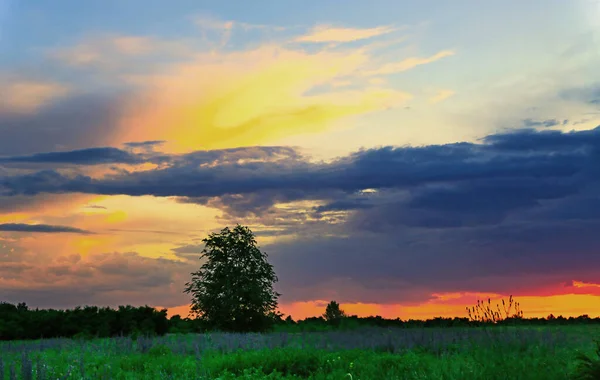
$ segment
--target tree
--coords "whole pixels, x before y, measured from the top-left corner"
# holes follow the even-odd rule
[[[333,324],[337,326],[346,315],[344,311],[340,309],[340,305],[335,301],[331,301],[326,307],[326,310],[322,317],[328,322]]]
[[[267,255],[258,248],[254,235],[250,229],[238,224],[232,231],[227,226],[218,233],[213,233],[203,240],[205,246],[200,257],[207,259],[198,272],[192,272],[192,280],[187,283],[184,292],[192,295],[191,314],[197,316],[211,328],[226,331],[246,332],[251,331],[264,331],[271,327],[274,321],[272,317],[277,307],[279,294],[273,290],[273,283],[278,281],[272,266],[267,261]]]

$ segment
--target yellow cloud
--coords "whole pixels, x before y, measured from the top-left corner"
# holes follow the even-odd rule
[[[63,97],[69,93],[69,88],[64,85],[52,82],[20,81],[8,81],[5,83],[0,84],[0,112],[9,112],[28,113],[37,111],[40,108],[58,99]]]
[[[338,87],[344,87],[349,86],[353,84],[353,82],[349,80],[340,80],[338,81],[333,81],[331,84],[331,86],[335,88]]]
[[[340,78],[354,75],[370,62],[370,58],[363,49],[339,52],[323,51],[313,54],[270,45],[250,51],[218,54],[200,54],[194,62],[174,66],[165,74],[152,77],[128,78],[144,88],[144,93],[128,105],[115,143],[145,139],[159,139],[168,141],[164,148],[171,151],[183,151],[257,145],[279,138],[302,133],[319,131],[325,128],[332,122],[346,117],[397,106],[403,101],[410,98],[409,94],[389,89],[367,88],[350,92],[332,92],[315,95],[305,95],[309,91],[320,85],[336,83]]]
[[[350,42],[374,37],[390,33],[399,29],[388,26],[362,29],[356,28],[339,28],[324,25],[313,28],[309,34],[299,37],[294,40],[297,42],[310,42],[314,43],[333,42]]]
[[[365,77],[405,70],[454,54],[450,51],[443,51],[429,58],[408,58],[402,62],[385,64],[374,61],[378,42],[371,43],[358,49],[322,49],[316,52],[309,52],[283,44],[266,44],[250,50],[227,52],[216,49],[192,55],[193,49],[179,41],[165,41],[140,37],[111,35],[84,41],[74,47],[62,50],[69,64],[93,64],[100,69],[124,68],[117,77],[139,88],[137,95],[124,101],[118,129],[110,143],[119,144],[126,142],[156,139],[168,141],[162,148],[172,152],[182,152],[200,149],[213,149],[266,144],[308,133],[320,132],[346,118],[399,106],[411,96],[399,90],[391,90],[382,77]],[[155,51],[181,45],[188,55],[185,60],[146,74],[131,75],[123,64],[125,58]],[[331,41],[344,42],[381,35],[397,29],[388,26],[366,29],[336,28],[319,26],[308,36],[303,36],[298,40]],[[195,21],[205,31],[216,31],[221,44],[226,42],[229,32],[238,26],[246,28],[262,26],[218,20],[205,17]],[[353,85],[353,91],[339,91],[341,86]]]
[[[408,58],[396,63],[390,63],[386,64],[375,70],[368,71],[364,75],[368,76],[379,75],[384,75],[391,74],[408,70],[420,65],[422,65],[434,62],[443,58],[451,56],[455,54],[455,51],[445,50],[439,52],[432,56],[426,58],[416,57],[412,57]]]
[[[455,94],[455,92],[451,90],[440,90],[437,94],[429,98],[429,102],[433,104],[443,101]]]
[[[368,83],[372,85],[382,85],[386,83],[386,81],[384,78],[377,77],[369,79]]]

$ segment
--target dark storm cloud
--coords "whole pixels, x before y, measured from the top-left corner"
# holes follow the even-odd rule
[[[527,129],[517,130],[510,133],[491,135],[485,137],[484,142],[488,143],[490,148],[508,153],[522,151],[528,151],[544,153],[549,151],[559,153],[566,151],[571,154],[578,149],[588,149],[592,148],[598,150],[600,147],[600,125],[596,129],[565,133],[558,131],[538,131],[531,129]],[[569,156],[563,156],[562,159],[565,163]],[[584,154],[584,158],[589,157]],[[573,156],[574,160],[578,157]],[[543,160],[543,157],[538,158]]]
[[[54,170],[0,177],[0,192],[6,195],[73,192],[140,195],[177,196],[180,201],[221,208],[231,221],[246,223],[250,221],[281,234],[292,233],[301,240],[277,241],[264,247],[281,280],[277,285],[284,302],[309,300],[336,287],[341,302],[418,302],[428,299],[432,293],[460,291],[507,292],[518,294],[574,280],[599,282],[595,268],[600,267],[598,232],[600,228],[600,205],[597,194],[600,190],[600,129],[570,132],[522,130],[488,136],[478,144],[467,143],[403,148],[390,147],[360,151],[328,163],[307,161],[291,148],[245,148],[161,156],[167,166],[159,169],[95,178],[84,176],[70,176]],[[197,265],[202,244],[185,242],[171,253],[186,260],[189,269]],[[122,257],[94,269],[104,275],[125,276]],[[154,282],[165,283],[170,279],[163,272],[144,277],[142,271],[132,271],[141,279],[131,286],[138,287]],[[275,208],[275,204],[303,200],[319,201],[321,205],[302,210]],[[101,301],[103,289],[93,287],[89,292],[90,297]],[[347,212],[346,219],[326,220],[325,215]],[[67,269],[57,267],[50,270],[58,273]]]
[[[484,140],[485,144],[469,144],[465,143],[413,148],[397,148],[389,147],[360,151],[331,163],[310,163],[285,151],[276,151],[284,158],[265,162],[255,161],[241,162],[228,157],[237,152],[227,151],[198,152],[180,157],[172,157],[173,165],[163,168],[96,179],[86,176],[67,176],[51,169],[25,175],[6,176],[0,179],[0,184],[9,194],[33,194],[41,192],[78,192],[111,195],[117,194],[196,197],[214,197],[229,194],[246,194],[268,191],[282,192],[295,191],[307,192],[330,191],[356,192],[363,189],[412,188],[439,183],[460,183],[465,181],[506,180],[518,181],[530,179],[570,178],[577,175],[585,176],[585,169],[597,166],[598,158],[596,151],[600,144],[600,127],[589,131],[572,132],[520,130],[516,132],[487,136]],[[253,148],[261,156],[273,156],[273,149]],[[579,180],[584,183],[595,178],[583,178]],[[213,165],[202,165],[212,160]]]
[[[360,151],[330,163],[309,163],[290,148],[244,148],[193,153],[165,158],[172,164],[165,168],[95,179],[87,176],[67,176],[51,169],[23,175],[0,178],[0,190],[6,195],[79,192],[83,193],[170,196],[182,197],[180,201],[197,203],[221,209],[234,218],[263,216],[275,220],[273,204],[304,200],[318,200],[325,203],[313,210],[315,214],[331,211],[355,210],[351,222],[368,230],[377,231],[395,226],[446,228],[500,223],[515,213],[538,207],[544,202],[573,195],[597,181],[600,174],[599,167],[600,127],[592,130],[573,132],[523,130],[487,136],[481,144],[462,143],[412,148],[383,148]],[[379,194],[407,191],[405,198],[365,195],[357,198],[356,193],[364,189],[378,189]]]
[[[600,189],[600,127],[592,130],[565,133],[557,131],[527,129],[487,136],[478,144],[470,143],[362,150],[328,163],[307,161],[291,148],[257,147],[161,156],[167,165],[158,169],[93,178],[86,176],[70,176],[54,170],[0,177],[0,193],[7,197],[20,194],[83,192],[81,193],[175,196],[181,201],[201,204],[222,209],[231,221],[261,225],[268,229],[299,236],[300,240],[273,243],[265,247],[282,281],[278,286],[286,301],[308,300],[338,283],[341,301],[395,302],[423,300],[431,293],[458,291],[520,292],[524,289],[534,290],[573,280],[600,281],[594,268],[600,267],[598,232],[600,228],[600,208],[597,195]],[[188,242],[173,250],[174,255],[195,262],[201,246]],[[278,209],[275,204],[303,200],[318,201],[320,205],[302,209]],[[345,218],[327,219],[328,215],[347,212]]]
[[[5,232],[22,232],[45,233],[65,233],[88,234],[92,234],[92,232],[77,228],[65,226],[50,225],[44,224],[32,224],[10,223],[6,223],[4,224],[0,224],[0,231]]]
[[[96,148],[92,148],[68,151],[63,151],[44,153],[39,153],[30,155],[20,156],[0,157],[0,164],[5,163],[57,163],[62,164],[85,165],[114,164],[133,164],[140,163],[145,161],[142,157],[113,147],[100,147]]]
[[[374,234],[359,230],[347,230],[348,237],[319,236],[311,238],[306,236],[297,242],[280,242],[265,246],[280,278],[284,279],[279,288],[284,300],[307,301],[328,290],[332,280],[348,281],[365,293],[361,296],[357,296],[357,290],[347,286],[336,288],[342,302],[411,302],[417,289],[427,294],[450,292],[482,292],[522,294],[526,291],[533,295],[538,290],[576,279],[597,283],[599,279],[596,269],[600,264],[600,259],[595,253],[600,247],[596,236],[600,223],[596,221],[591,223],[519,223],[496,226],[449,229],[396,229]],[[420,294],[417,301],[427,300]]]
[[[314,208],[315,212],[319,213],[331,211],[343,211],[352,210],[365,209],[373,207],[373,205],[368,203],[368,198],[364,197],[350,200],[338,200],[329,202],[322,206],[318,206]]]
[[[193,203],[219,209],[225,212],[228,217],[236,218],[239,217],[262,216],[268,213],[276,212],[272,207],[279,203],[286,203],[300,200],[317,199],[323,199],[329,195],[324,192],[318,192],[308,193],[305,191],[294,189],[282,190],[260,190],[254,193],[238,194],[227,194],[219,196],[201,197],[184,197],[177,200],[182,203]]]
[[[123,144],[126,146],[130,148],[142,148],[159,146],[165,143],[167,141],[161,140],[150,140],[152,141],[134,142],[130,142]]]

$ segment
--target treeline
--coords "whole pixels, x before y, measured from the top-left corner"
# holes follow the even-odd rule
[[[540,326],[563,325],[592,324],[600,324],[600,317],[591,318],[587,315],[566,318],[562,316],[556,317],[551,315],[546,318],[507,318],[496,322],[490,321],[478,321],[460,317],[446,318],[440,317],[424,320],[417,320],[411,319],[407,320],[395,319],[387,319],[379,316],[361,317],[353,315],[343,317],[336,321],[328,321],[322,317],[312,317],[295,322],[289,317],[276,323],[276,329],[282,329],[288,331],[317,331],[335,328],[346,330],[351,330],[356,328],[365,327],[404,328],[431,328],[498,326]]]
[[[142,335],[165,335],[168,331],[167,309],[159,311],[149,306],[138,307],[128,306],[119,306],[117,310],[106,307],[101,308],[94,306],[79,307],[69,310],[41,309],[30,310],[25,303],[13,304],[2,302],[0,306],[0,340],[21,340],[47,338],[85,338]]]
[[[548,326],[557,325],[600,324],[600,318],[591,318],[587,315],[566,318],[561,316],[548,318],[522,318],[506,319],[496,322],[489,322],[473,321],[468,318],[455,317],[451,318],[438,317],[425,320],[416,320],[386,319],[380,316],[360,317],[355,315],[344,317],[337,321],[329,321],[322,317],[310,317],[303,320],[294,321],[291,317],[284,319],[276,319],[272,331],[299,332],[312,332],[332,330],[352,330],[364,327],[407,328],[438,328],[461,327],[504,326]],[[176,315],[169,320],[169,333],[201,333],[209,330],[200,320],[187,318]]]
[[[157,310],[149,306],[137,307],[129,306],[120,306],[116,309],[105,307],[88,306],[67,310],[43,309],[29,309],[25,302],[15,305],[8,303],[0,303],[0,340],[25,340],[45,338],[80,338],[85,339],[121,336],[162,335],[169,333],[200,333],[209,331],[208,326],[201,319],[182,318],[179,314],[168,319],[166,310]],[[425,320],[416,320],[386,319],[379,316],[361,317],[354,315],[331,320],[321,317],[312,317],[295,322],[291,316],[284,319],[277,314],[273,326],[272,331],[302,332],[307,331],[322,331],[334,329],[351,330],[362,327],[409,328],[448,327],[463,327],[515,325],[543,326],[550,325],[600,324],[600,318],[591,318],[587,315],[576,317],[549,316],[545,318],[509,318],[494,322],[473,321],[468,318],[436,318]]]

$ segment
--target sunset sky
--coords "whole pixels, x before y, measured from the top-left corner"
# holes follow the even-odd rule
[[[189,296],[182,291],[200,264],[201,240],[210,233],[238,223],[251,227],[279,277],[280,311],[297,319],[324,313],[325,303],[336,299],[349,314],[407,318],[466,317],[466,307],[485,297],[496,300],[513,294],[526,316],[600,314],[600,1],[596,0],[317,0],[221,0],[125,0],[83,1],[0,0],[0,300],[43,308],[69,308],[79,305],[153,305],[187,316]]]

